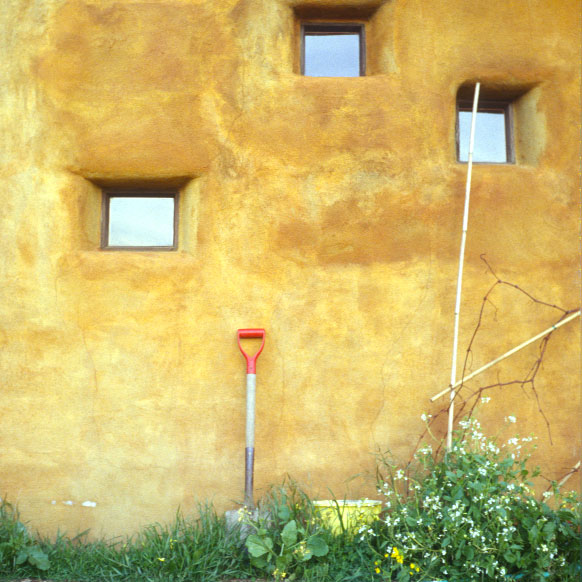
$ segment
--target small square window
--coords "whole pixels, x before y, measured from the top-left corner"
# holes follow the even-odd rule
[[[511,103],[500,101],[498,102],[485,102],[479,103],[475,123],[475,132],[473,154],[473,161],[479,163],[498,163],[502,164],[511,163],[515,161],[512,139]],[[457,157],[460,162],[467,162],[469,149],[472,112],[472,103],[467,101],[459,101],[457,111]]]
[[[341,23],[303,23],[301,29],[301,71],[304,76],[327,77],[355,77],[365,75],[365,37],[363,24]]]
[[[175,250],[177,246],[177,233],[178,193],[162,191],[133,192],[119,191],[103,191],[103,198],[101,247],[105,249],[130,250]]]

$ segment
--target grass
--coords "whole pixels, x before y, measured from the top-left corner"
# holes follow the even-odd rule
[[[218,515],[212,506],[200,506],[197,517],[186,517],[179,511],[169,525],[152,524],[133,536],[108,540],[90,540],[87,531],[73,538],[61,535],[51,539],[32,536],[19,518],[18,511],[5,501],[0,503],[0,580],[16,582],[25,579],[76,582],[238,582],[275,580],[287,582],[296,573],[296,582],[380,582],[381,576],[375,574],[378,552],[362,536],[347,532],[336,535],[314,518],[313,505],[300,489],[292,484],[283,489],[276,489],[263,500],[263,509],[269,517],[266,526],[269,530],[281,532],[291,519],[323,538],[329,549],[326,555],[294,565],[284,579],[253,567],[238,528],[228,532],[225,518]],[[400,582],[427,581],[425,576],[397,576]],[[381,527],[382,522],[375,522],[372,527]],[[282,539],[273,535],[274,540]]]
[[[250,566],[246,551],[236,532],[227,533],[225,519],[217,515],[212,507],[201,507],[198,518],[186,518],[179,511],[171,524],[167,525],[156,524],[149,526],[133,537],[110,540],[89,540],[86,532],[72,539],[59,534],[55,539],[40,539],[32,537],[19,520],[17,512],[5,502],[0,508],[0,579],[45,578],[83,582],[102,582],[133,581],[148,582],[217,581],[239,578],[253,578],[258,575]],[[30,548],[45,555],[47,562],[39,565],[23,558]]]
[[[77,582],[222,582],[229,580],[264,580],[267,575],[251,566],[249,556],[237,530],[227,532],[226,521],[210,506],[200,507],[199,517],[185,517],[179,511],[171,523],[150,525],[134,536],[109,540],[90,540],[87,531],[73,538],[62,535],[52,538],[41,538],[31,535],[19,518],[18,512],[8,502],[0,504],[0,580],[11,581],[26,579]],[[302,582],[349,582],[353,580],[370,580],[369,568],[365,567],[370,558],[355,547],[353,537],[346,535],[335,535],[325,529],[321,533],[330,549],[325,559],[313,563],[303,573]],[[39,564],[22,558],[32,551],[45,555],[46,561]]]

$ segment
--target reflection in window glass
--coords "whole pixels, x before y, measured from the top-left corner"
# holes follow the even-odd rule
[[[134,247],[172,247],[174,243],[174,229],[175,197],[166,197],[112,196],[109,200],[109,218],[107,246]]]
[[[489,112],[478,111],[475,124],[475,132],[473,158],[473,162],[508,163],[506,127],[506,114],[505,110]],[[459,111],[458,123],[459,127],[459,160],[464,162],[468,161],[472,111]]]
[[[334,77],[351,77],[360,76],[360,34],[310,34],[306,30],[304,40],[304,75],[309,76]]]

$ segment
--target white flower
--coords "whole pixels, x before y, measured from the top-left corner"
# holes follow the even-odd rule
[[[516,417],[512,415],[505,417],[505,422],[514,423],[516,423]]]
[[[481,400],[482,403],[488,403],[491,399],[491,397],[482,397]]]

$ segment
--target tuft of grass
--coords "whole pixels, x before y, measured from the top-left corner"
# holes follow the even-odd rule
[[[13,571],[21,568],[30,567],[37,571],[44,571],[49,568],[50,563],[47,555],[42,548],[30,534],[25,526],[20,520],[18,510],[4,499],[0,504],[0,575],[9,574]]]
[[[155,524],[149,526],[135,536],[110,540],[88,540],[87,531],[73,538],[59,534],[55,539],[35,539],[28,532],[25,527],[17,518],[17,513],[5,502],[0,507],[0,579],[29,578],[49,578],[53,580],[73,580],[79,582],[211,582],[234,578],[250,578],[255,575],[237,531],[228,533],[224,517],[219,517],[212,506],[201,507],[197,518],[185,517],[178,511],[173,522],[167,525]],[[16,558],[24,543],[24,539],[27,547],[33,547],[47,557],[47,567],[42,573],[34,560],[17,563]]]

